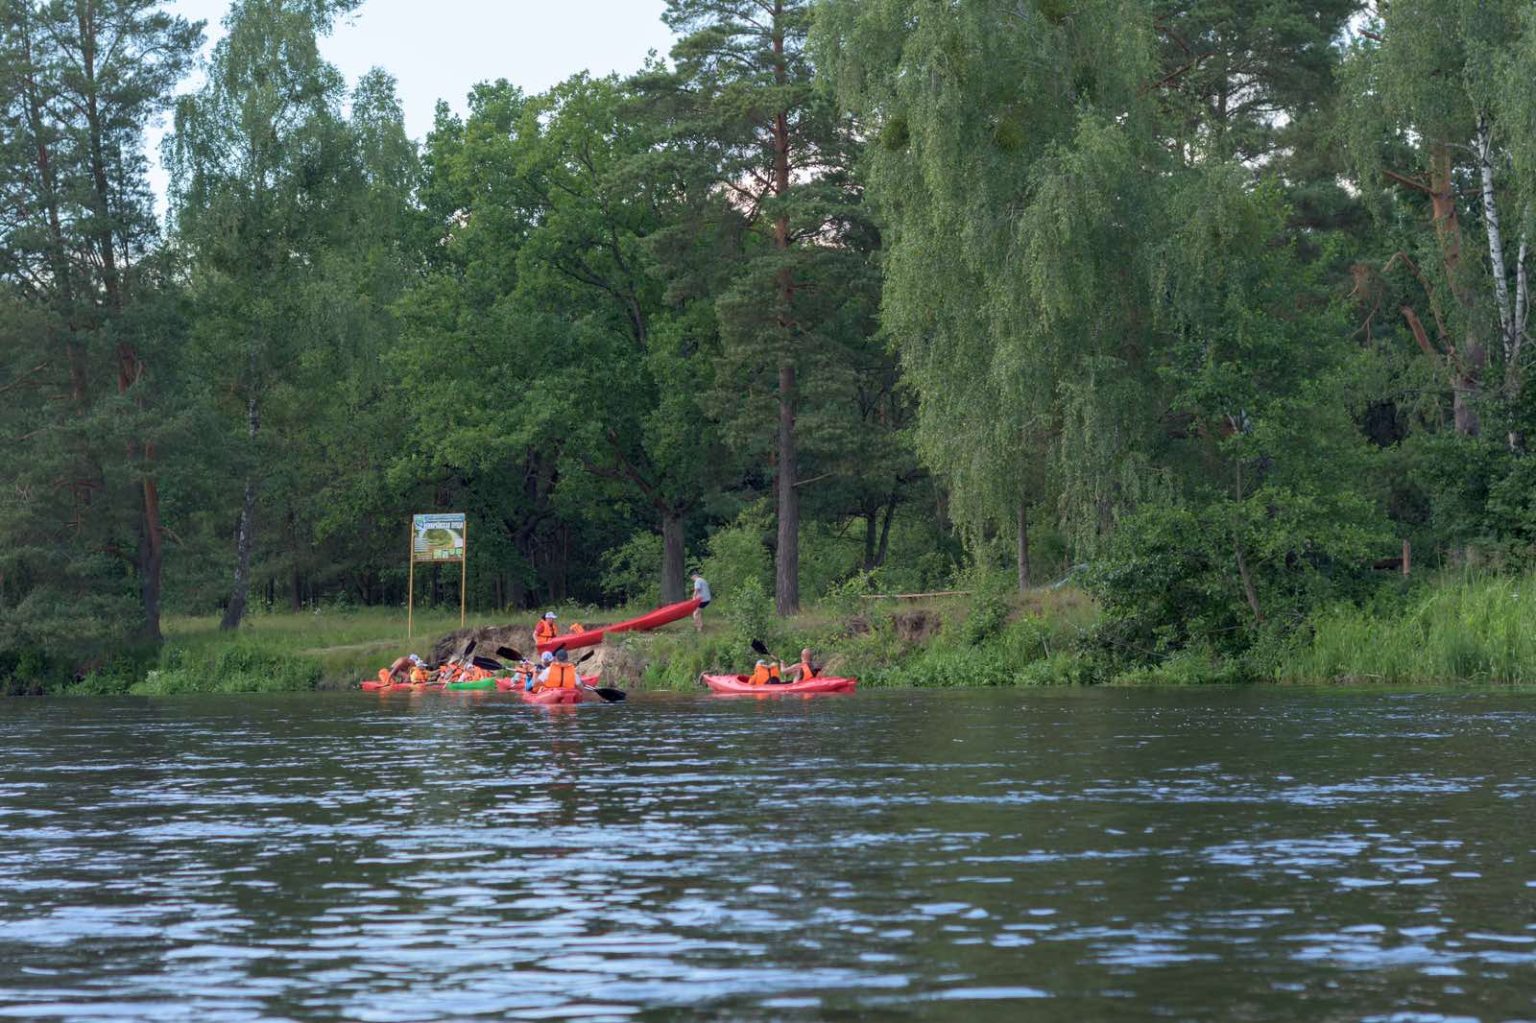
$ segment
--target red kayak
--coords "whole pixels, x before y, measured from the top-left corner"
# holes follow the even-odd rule
[[[598,697],[591,693],[580,689],[547,689],[535,693],[519,692],[520,697],[524,703],[546,706],[557,706],[572,705],[597,701]]]
[[[857,678],[819,676],[804,681],[787,684],[755,686],[750,684],[748,675],[703,674],[700,678],[715,694],[773,696],[796,694],[854,693],[857,683]]]
[[[572,649],[599,644],[603,641],[605,634],[632,631],[645,631],[657,628],[688,617],[698,608],[700,602],[696,598],[659,608],[639,617],[611,625],[589,629],[580,633],[562,635],[536,644],[539,652],[561,648]]]

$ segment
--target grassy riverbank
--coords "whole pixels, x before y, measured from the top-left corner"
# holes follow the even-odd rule
[[[616,636],[607,646],[614,683],[687,691],[703,671],[745,671],[756,658],[749,641],[756,637],[789,662],[807,645],[829,673],[857,675],[866,686],[981,686],[1079,684],[1153,685],[1264,682],[1300,684],[1483,685],[1536,684],[1536,577],[1445,577],[1409,590],[1371,610],[1347,606],[1321,612],[1281,639],[1258,645],[1245,657],[1221,659],[1200,651],[1179,651],[1153,664],[1123,664],[1107,658],[1097,638],[1104,623],[1094,602],[1077,588],[1041,589],[1022,597],[998,591],[920,601],[833,599],[790,620],[778,620],[760,591],[720,601],[708,613],[701,635],[684,622],[659,632]],[[236,635],[220,632],[215,617],[170,619],[165,646],[151,659],[123,659],[76,683],[57,681],[47,691],[86,694],[167,695],[188,692],[249,692],[351,687],[406,650],[404,616],[392,608],[253,615]],[[418,614],[412,649],[426,654],[435,638],[458,627],[456,612]],[[471,615],[470,625],[501,624],[503,615]],[[607,620],[624,614],[596,615],[585,609],[586,620]]]
[[[190,692],[240,692],[287,691],[350,686],[373,674],[407,648],[405,613],[398,608],[372,608],[251,614],[236,634],[220,631],[217,617],[175,617],[165,620],[166,643],[153,659],[126,657],[92,674],[83,683],[56,685],[51,690],[85,694],[169,695]],[[428,649],[435,638],[460,626],[458,611],[424,611],[415,614],[413,649]],[[469,625],[490,624],[499,619],[493,615],[470,615]]]

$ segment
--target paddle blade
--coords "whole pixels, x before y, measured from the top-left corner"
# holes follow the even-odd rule
[[[499,646],[496,651],[499,656],[510,660],[522,662],[525,659],[521,652],[513,648],[506,646]]]
[[[481,656],[477,656],[472,659],[472,663],[477,667],[490,671],[500,671],[505,669],[505,665],[501,662],[494,659]]]
[[[627,692],[623,690],[614,688],[600,687],[593,691],[603,700],[611,703],[624,701],[627,697]]]
[[[596,655],[596,651],[589,651],[574,662],[579,665],[586,662]]]

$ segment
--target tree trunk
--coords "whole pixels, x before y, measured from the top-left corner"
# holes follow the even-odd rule
[[[663,553],[661,579],[662,603],[675,603],[685,599],[685,533],[683,515],[671,508],[662,510],[661,526],[663,543]]]
[[[126,305],[112,217],[112,187],[107,167],[105,130],[100,113],[97,5],[83,2],[76,7],[88,154],[92,187],[91,202],[94,218],[94,241],[101,268],[108,315],[119,321]],[[143,618],[140,631],[144,639],[160,642],[160,599],[162,587],[163,539],[157,484],[154,476],[155,444],[134,439],[129,441],[129,460],[141,475],[138,568]],[[124,394],[143,380],[144,366],[140,354],[128,340],[118,340],[119,394]],[[146,406],[142,392],[134,394],[134,405],[141,410]]]
[[[798,530],[799,516],[795,433],[796,367],[793,357],[793,323],[794,281],[792,271],[786,266],[777,275],[779,325],[782,335],[778,369],[777,504],[778,527],[775,566],[775,593],[777,614],[784,617],[797,612],[800,606],[798,584]],[[780,198],[786,195],[791,187],[789,111],[781,109],[774,113],[772,132],[774,157],[773,193]],[[771,38],[775,81],[782,86],[788,81],[783,23],[784,7],[782,0],[774,0]],[[789,218],[781,213],[774,222],[774,246],[781,252],[787,252],[791,246]]]
[[[798,612],[800,604],[798,586],[798,530],[799,516],[798,493],[795,480],[797,469],[794,427],[795,421],[794,401],[796,377],[794,364],[785,361],[779,367],[777,515],[778,521],[775,573],[777,614],[787,616]]]
[[[1028,529],[1028,504],[1021,500],[1017,514],[1017,585],[1020,593],[1026,593],[1032,586]]]
[[[160,625],[163,559],[163,540],[157,484],[152,476],[147,475],[148,467],[154,463],[155,449],[152,443],[144,446],[145,476],[141,485],[142,515],[140,519],[140,537],[137,567],[143,617],[140,628],[140,638],[148,642],[159,644],[163,639]]]
[[[880,537],[875,559],[874,567],[878,568],[884,565],[888,555],[890,535],[895,513],[899,502],[898,491],[893,491],[885,508],[881,525]]]
[[[1440,249],[1442,264],[1453,296],[1462,314],[1463,339],[1460,350],[1451,355],[1451,380],[1455,429],[1458,435],[1472,437],[1480,435],[1481,426],[1477,403],[1481,396],[1482,376],[1486,363],[1486,352],[1477,330],[1476,294],[1468,281],[1462,254],[1462,237],[1460,229],[1450,148],[1442,143],[1431,148],[1430,193],[1433,220]]]
[[[1237,524],[1234,520],[1232,535],[1236,565],[1246,601],[1259,624],[1265,621],[1254,582],[1244,552]],[[1244,484],[1241,461],[1234,466],[1235,485],[1234,492],[1236,501],[1240,503],[1244,500]]]
[[[1511,302],[1500,219],[1496,201],[1491,132],[1485,117],[1479,120],[1476,139],[1481,185],[1481,196],[1489,249],[1490,266],[1494,280],[1495,302],[1500,324],[1504,356],[1508,366],[1513,350],[1515,335],[1515,317]]]
[[[875,561],[879,528],[877,516],[879,509],[867,506],[863,509],[864,529],[864,553],[862,561],[862,568],[865,573],[872,572],[876,566]]]
[[[237,528],[236,547],[236,566],[230,599],[220,625],[221,630],[230,631],[238,628],[246,611],[250,584],[250,571],[254,541],[256,490],[256,474],[254,468],[248,472],[244,487],[241,512]],[[253,444],[260,430],[260,414],[257,399],[253,394],[248,400],[248,434]]]

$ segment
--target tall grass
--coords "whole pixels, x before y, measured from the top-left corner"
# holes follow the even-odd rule
[[[1375,613],[1355,608],[1336,609],[1317,616],[1310,640],[1296,644],[1275,670],[1281,681],[1338,681],[1395,683],[1477,683],[1536,684],[1536,576],[1517,577],[1469,577],[1439,581],[1402,609]]]

